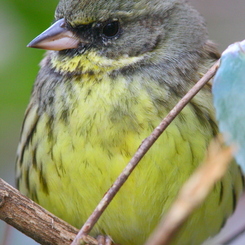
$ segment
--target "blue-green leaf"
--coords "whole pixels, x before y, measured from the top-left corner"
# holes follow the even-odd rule
[[[231,45],[224,51],[221,57],[221,63],[219,68],[214,78],[212,91],[214,99],[214,104],[216,111],[216,117],[218,121],[220,131],[224,134],[227,144],[235,144],[238,148],[237,152],[235,153],[235,157],[238,163],[242,168],[245,174],[245,40],[242,42],[238,42]]]

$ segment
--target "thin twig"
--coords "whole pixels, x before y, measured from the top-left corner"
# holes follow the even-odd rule
[[[245,227],[243,224],[243,226],[238,228],[230,237],[226,239],[222,239],[222,242],[221,240],[220,244],[225,245],[229,245],[241,236],[244,235],[245,231]]]
[[[217,69],[219,65],[219,61],[218,60],[208,71],[178,103],[169,113],[163,120],[154,130],[151,135],[144,140],[133,157],[123,171],[116,180],[112,186],[107,192],[95,209],[91,216],[90,216],[81,229],[74,240],[71,245],[78,245],[80,240],[85,239],[99,218],[127,179],[139,162],[147,152],[150,148],[163,132],[179,113],[186,105],[215,74]]]
[[[215,245],[219,244],[226,245],[230,245],[234,243],[238,245],[238,241],[244,236],[245,232],[245,222],[243,212],[244,214],[245,198],[245,192],[244,192],[238,204],[234,213],[230,219],[228,220],[225,226],[218,235],[211,239],[208,239],[206,243],[202,244],[205,245]]]
[[[216,141],[212,142],[209,148],[207,157],[203,164],[199,166],[193,174],[186,182],[182,187],[175,201],[168,212],[163,218],[153,233],[148,239],[145,245],[167,245],[174,238],[176,233],[182,225],[194,210],[200,205],[201,205],[217,181],[218,181],[223,177],[226,172],[228,166],[232,159],[233,147],[228,147],[222,148],[221,146],[222,142]]]

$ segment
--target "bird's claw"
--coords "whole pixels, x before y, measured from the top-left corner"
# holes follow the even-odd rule
[[[98,235],[96,239],[90,236],[84,236],[81,241],[80,244],[83,245],[118,245],[120,244],[115,244],[109,236],[102,235]]]

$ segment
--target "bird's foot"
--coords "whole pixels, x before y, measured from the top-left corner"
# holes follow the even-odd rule
[[[115,244],[109,236],[102,235],[98,235],[96,239],[90,236],[84,236],[82,239],[82,244],[85,245],[118,245],[120,244]]]
[[[100,235],[97,237],[98,245],[117,245],[119,244],[115,244],[112,240],[111,237],[103,235]]]

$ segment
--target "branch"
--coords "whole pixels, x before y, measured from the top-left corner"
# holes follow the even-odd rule
[[[179,229],[182,225],[197,207],[202,204],[205,199],[208,195],[210,191],[214,186],[216,182],[220,180],[224,175],[232,159],[232,154],[234,150],[232,147],[225,147],[225,148],[221,146],[223,142],[220,142],[220,139],[216,139],[216,141],[211,142],[208,151],[206,159],[202,165],[200,165],[182,187],[174,203],[172,204],[170,209],[159,224],[158,226],[145,244],[146,245],[167,245],[171,241],[175,234]]]
[[[55,245],[67,245],[71,243],[78,231],[78,230],[65,222],[56,217],[23,195],[17,190],[8,184],[0,178],[0,219],[4,220],[4,221],[35,240],[39,243],[46,245],[50,244]]]
[[[79,245],[80,240],[83,240],[89,233],[111,201],[130,175],[139,162],[155,142],[168,126],[175,118],[179,113],[187,104],[200,90],[215,74],[217,70],[219,65],[219,61],[217,61],[208,71],[178,103],[154,130],[150,136],[144,140],[133,157],[123,171],[116,180],[110,189],[106,193],[103,198],[97,206],[92,214],[85,223],[79,232],[74,240],[71,245]]]

